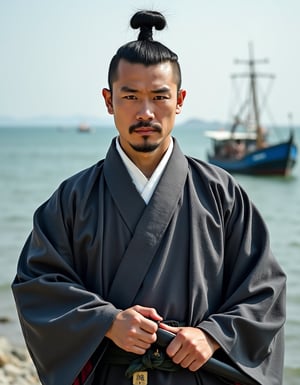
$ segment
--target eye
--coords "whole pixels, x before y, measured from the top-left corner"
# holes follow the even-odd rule
[[[122,99],[131,100],[136,100],[137,99],[135,95],[126,95],[122,97],[124,98]]]
[[[165,100],[169,99],[169,97],[165,95],[157,95],[152,99],[157,100]]]

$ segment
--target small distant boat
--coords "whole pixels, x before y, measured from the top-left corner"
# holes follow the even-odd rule
[[[85,123],[81,123],[78,128],[78,132],[83,133],[88,133],[92,132],[92,130],[89,124]]]
[[[216,165],[226,170],[231,173],[236,173],[254,175],[272,175],[285,176],[289,175],[297,160],[297,146],[294,140],[294,134],[292,129],[287,139],[274,144],[269,143],[267,139],[267,133],[262,127],[260,121],[260,110],[258,105],[257,88],[257,78],[261,76],[273,78],[273,75],[261,75],[255,72],[255,64],[260,61],[254,60],[252,46],[250,43],[249,48],[249,60],[241,61],[236,62],[247,64],[250,72],[246,73],[233,75],[233,78],[240,77],[247,77],[249,80],[249,94],[247,98],[240,107],[229,130],[206,131],[205,135],[211,139],[213,144],[213,151],[208,153],[208,161],[212,164]]]

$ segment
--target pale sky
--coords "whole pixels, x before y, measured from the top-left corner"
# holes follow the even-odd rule
[[[102,118],[107,116],[100,90],[107,85],[107,69],[112,56],[120,45],[137,38],[137,33],[129,27],[130,16],[138,9],[152,9],[162,11],[167,18],[168,28],[163,31],[155,33],[154,38],[162,42],[178,54],[183,76],[183,86],[188,92],[181,119],[198,118],[202,119],[228,121],[231,108],[232,92],[230,74],[234,72],[245,72],[245,67],[233,63],[235,58],[248,59],[248,42],[252,40],[256,59],[269,58],[270,64],[259,66],[260,72],[272,73],[276,75],[269,101],[270,112],[276,123],[288,124],[287,114],[292,112],[294,123],[300,123],[299,87],[300,83],[300,1],[294,0],[115,0],[0,0],[0,117],[7,116],[17,117],[90,115]]]

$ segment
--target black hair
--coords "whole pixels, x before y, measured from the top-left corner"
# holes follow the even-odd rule
[[[166,19],[160,12],[143,10],[134,14],[131,19],[130,24],[133,29],[140,29],[138,40],[127,43],[120,47],[112,59],[109,68],[108,79],[109,87],[112,91],[112,84],[117,78],[118,65],[120,60],[123,59],[131,63],[141,64],[148,66],[170,61],[171,62],[178,89],[179,90],[181,86],[181,72],[178,57],[174,52],[161,43],[153,40],[153,27],[157,30],[161,30],[165,28],[166,24]]]

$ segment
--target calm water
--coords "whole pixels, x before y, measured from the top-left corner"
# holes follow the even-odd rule
[[[99,128],[91,134],[78,134],[75,129],[61,130],[53,128],[0,128],[0,317],[5,316],[12,318],[12,322],[0,325],[0,335],[5,335],[17,342],[22,340],[9,287],[15,273],[18,255],[31,228],[33,211],[46,200],[63,179],[103,158],[112,139],[116,134],[115,128]],[[288,275],[288,318],[286,326],[286,336],[285,385],[299,385],[300,371],[300,286],[299,282],[300,272],[300,168],[298,164],[289,179],[277,178],[266,178],[239,176],[238,180],[261,211],[269,227],[273,251]],[[175,128],[174,133],[185,153],[204,159],[209,144],[198,127]],[[299,130],[297,142],[300,143]]]

